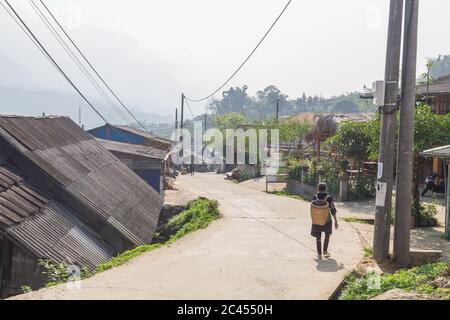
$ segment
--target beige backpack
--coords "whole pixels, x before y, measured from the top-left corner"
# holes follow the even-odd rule
[[[322,226],[326,225],[330,218],[330,210],[328,201],[328,197],[324,200],[318,200],[318,199],[311,202],[311,210],[310,208],[312,222],[314,225],[318,225]]]

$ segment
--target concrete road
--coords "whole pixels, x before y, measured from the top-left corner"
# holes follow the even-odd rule
[[[347,222],[341,221],[339,230],[335,231],[329,247],[333,257],[320,261],[316,259],[315,240],[310,234],[309,203],[289,198],[266,194],[251,184],[238,185],[224,180],[222,176],[213,174],[198,174],[194,176],[180,177],[178,181],[179,192],[168,196],[174,201],[178,198],[186,200],[201,196],[219,200],[223,218],[215,222],[206,229],[191,234],[171,245],[143,255],[120,267],[104,272],[81,282],[80,290],[68,290],[65,285],[47,289],[16,297],[20,299],[328,299],[347,273],[353,269],[362,257],[362,247],[356,231]]]

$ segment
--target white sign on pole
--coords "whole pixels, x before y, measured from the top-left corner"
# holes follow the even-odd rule
[[[383,163],[378,163],[377,175],[377,179],[381,179],[383,176]]]
[[[379,182],[377,184],[376,202],[376,206],[379,207],[385,207],[386,199],[387,187],[387,183]]]

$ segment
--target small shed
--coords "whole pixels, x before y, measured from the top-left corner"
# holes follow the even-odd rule
[[[449,170],[446,170],[446,203],[445,226],[445,237],[450,240],[450,187],[449,189],[450,183],[450,175],[448,174],[450,171],[450,145],[444,146],[428,150],[422,152],[422,156],[427,157],[435,158],[439,158],[443,160],[446,164]]]
[[[109,140],[97,139],[102,145],[145,181],[154,189],[159,193],[163,192],[164,165],[164,161],[168,152],[163,150],[147,146],[137,145]]]

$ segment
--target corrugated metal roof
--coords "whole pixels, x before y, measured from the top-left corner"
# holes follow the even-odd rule
[[[126,154],[147,158],[155,159],[164,160],[168,152],[163,150],[147,146],[133,144],[100,139],[95,139],[100,143],[107,149],[112,152],[116,152]]]
[[[428,90],[428,95],[437,95],[450,94],[450,74],[445,76],[444,76],[434,80],[427,90],[427,86],[423,85],[419,86],[417,92],[421,95],[426,95]]]
[[[101,244],[95,239],[100,237],[87,231],[69,210],[62,205],[54,201],[49,195],[38,192],[35,188],[28,184],[20,174],[8,165],[0,165],[0,229],[9,237],[40,258],[49,259],[59,262],[65,261],[78,264],[92,270],[99,264],[111,258],[113,251],[107,246]]]
[[[160,137],[145,131],[143,131],[139,129],[127,126],[113,125],[113,127],[122,129],[123,130],[140,136],[163,143],[168,145],[172,145],[173,141]]]
[[[446,146],[444,146],[428,150],[425,151],[420,154],[425,157],[430,157],[441,158],[450,159],[450,145]]]
[[[2,141],[30,160],[34,170],[45,173],[46,181],[32,181],[38,186],[43,183],[50,182],[60,186],[71,200],[79,203],[81,208],[89,208],[96,217],[119,232],[127,239],[135,244],[145,244],[151,241],[156,228],[159,215],[163,202],[162,196],[158,193],[121,162],[89,134],[85,132],[67,117],[48,117],[44,118],[22,117],[0,117],[0,136]],[[61,200],[59,194],[51,194],[57,201]],[[13,156],[10,161],[14,162]]]

